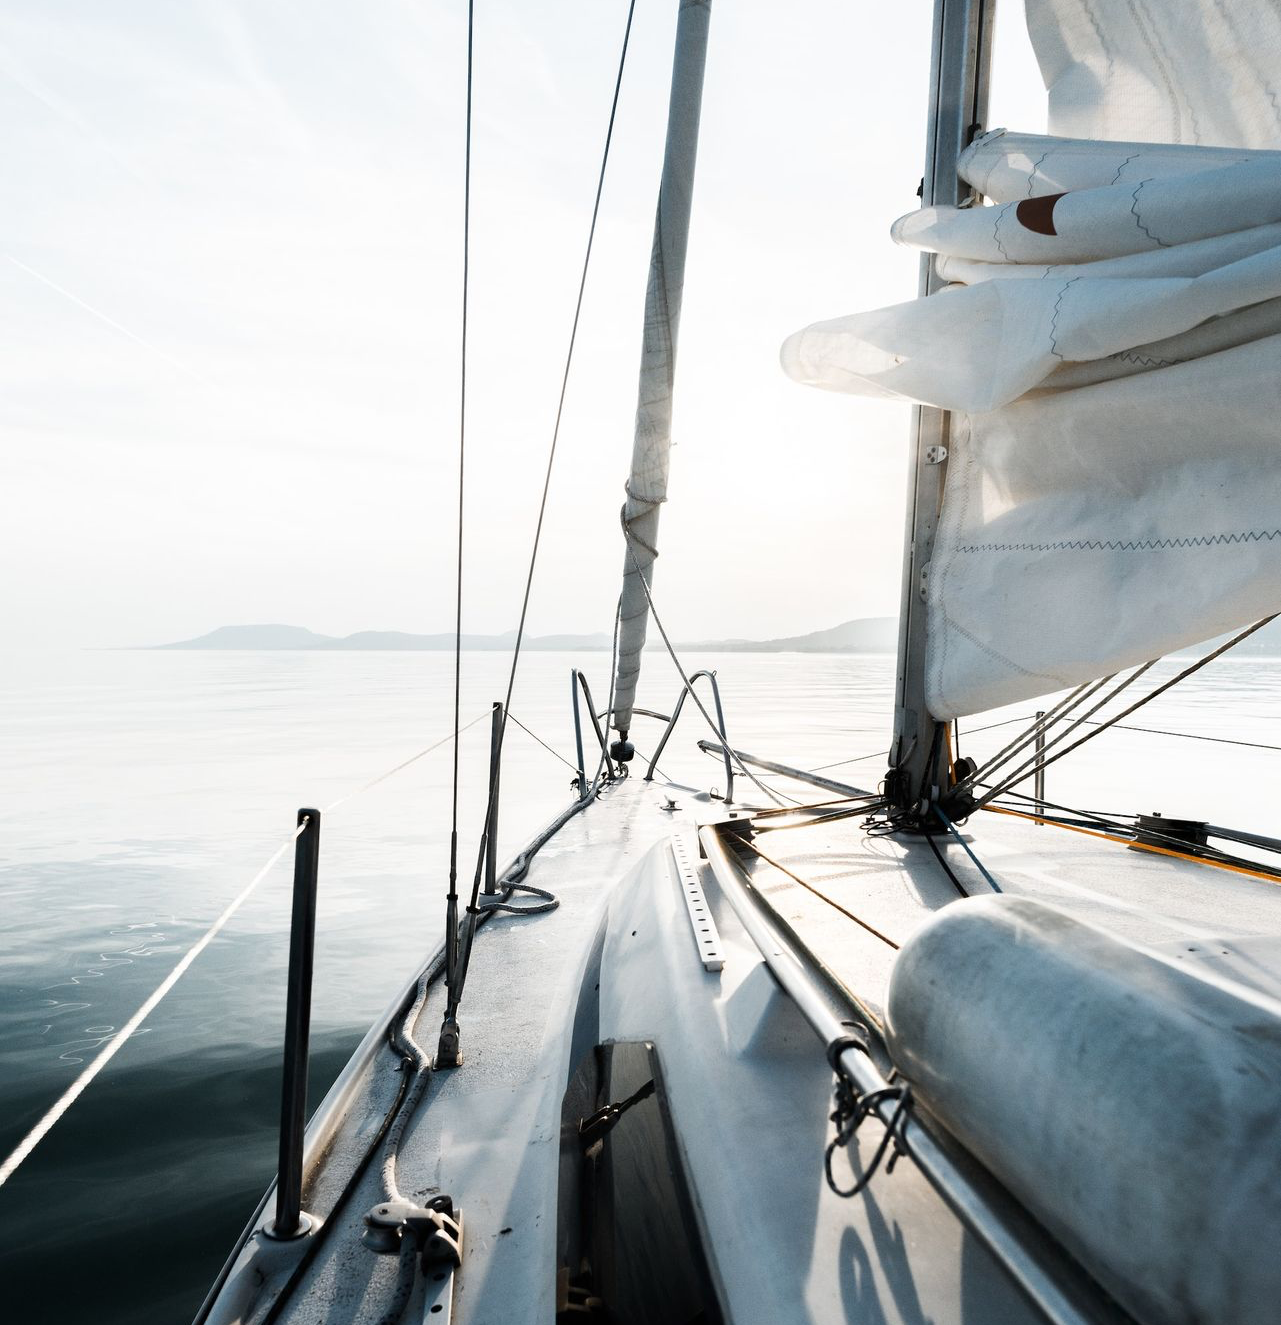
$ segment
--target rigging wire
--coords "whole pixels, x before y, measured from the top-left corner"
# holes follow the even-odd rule
[[[1047,752],[1057,747],[1087,720],[1126,690],[1155,665],[1157,660],[1153,659],[1138,667],[1127,677],[1122,680],[1082,714],[1061,730],[1055,731],[1042,746],[1015,768],[1013,773],[1006,771],[1000,775],[1008,786],[1016,785],[1018,781],[1045,766]],[[983,768],[975,771],[969,778],[971,785],[980,779],[989,781],[994,768],[1004,761],[991,761]],[[1026,752],[1028,743],[1050,730],[1043,725],[1021,741],[1022,752]],[[1087,698],[1093,696],[1101,687],[1102,682],[1091,689]]]
[[[1013,757],[1082,703],[1115,678],[1115,674],[1109,674],[1092,683],[1084,683],[1073,690],[1049,710],[1033,721],[1032,726],[1021,732],[981,766],[956,785],[963,788],[976,781],[985,774]]]
[[[692,699],[715,736],[724,743],[744,776],[778,806],[785,800],[795,805],[800,803],[785,793],[777,791],[765,785],[748,767],[735,750],[728,746],[726,739],[694,689],[656,610],[650,588],[640,568],[632,546],[633,535],[626,521],[626,506],[620,509],[620,521],[623,531],[627,553],[645,594],[648,610],[656,625],[670,658],[678,673],[686,691]],[[611,713],[613,685],[611,680]]]
[[[460,777],[458,731],[461,703],[461,657],[465,507],[466,405],[467,346],[470,254],[470,213],[474,48],[474,0],[468,0],[467,31],[465,140],[461,324],[460,333],[460,361],[457,530],[454,664],[454,712],[455,740],[453,754],[451,798],[451,823],[447,904],[446,941],[447,945],[446,984],[453,983],[456,965],[459,790]]]
[[[538,555],[540,548],[555,461],[585,295],[628,52],[636,0],[630,1],[613,91],[570,332],[526,577],[497,741],[498,750],[501,755],[506,725],[522,650]],[[476,905],[487,845],[487,829],[496,789],[491,780],[474,881],[471,906]]]
[[[636,0],[630,2],[620,54],[575,307],[525,583],[496,745],[500,757],[521,653],[570,373],[574,354],[628,50]],[[451,858],[447,919],[448,932],[455,936],[446,982],[449,992],[442,1030],[455,1023],[476,926],[483,909],[478,904],[486,854],[489,849],[488,828],[497,791],[496,775],[500,760],[495,759],[488,794],[463,933],[459,936],[457,913],[456,826]],[[470,183],[472,70],[474,0],[469,0],[468,16],[467,169]],[[604,751],[591,792],[574,807],[574,813],[595,795],[606,760]],[[464,237],[464,292],[466,288],[467,255]],[[457,773],[455,769],[454,803],[456,821]],[[464,339],[465,344],[466,298],[464,293]],[[460,503],[460,553],[461,557],[461,507]],[[460,625],[456,643],[461,640]],[[541,906],[530,910],[549,909]],[[461,573],[459,591],[461,604]]]
[[[1112,717],[1102,722],[1093,730],[1047,758],[1040,760],[1032,771],[1041,770],[1093,739],[1124,718],[1202,668],[1275,619],[1278,614],[1272,614],[1251,625]],[[1008,777],[1001,784],[985,793],[977,802],[979,809],[1027,775],[1020,769],[1012,780]]]

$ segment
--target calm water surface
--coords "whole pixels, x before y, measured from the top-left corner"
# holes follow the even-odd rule
[[[0,1155],[6,1154],[119,1025],[126,1020],[290,832],[298,805],[329,805],[445,735],[451,726],[452,660],[443,654],[117,652],[0,657],[3,746],[0,780]],[[290,873],[288,856],[0,1193],[0,1289],[10,1319],[167,1325],[188,1320],[274,1171]],[[324,818],[313,1026],[313,1103],[442,930],[451,762],[446,745]],[[686,659],[719,670],[732,740],[753,752],[809,767],[883,751],[891,713],[892,663],[885,657],[734,654]],[[1111,732],[1048,771],[1050,798],[1094,809],[1160,811],[1281,835],[1273,794],[1281,753],[1139,732]],[[1216,664],[1131,719],[1147,727],[1281,745],[1281,661],[1234,658]],[[505,857],[567,802],[571,769],[517,728],[507,740],[500,840]],[[568,676],[574,662],[584,663],[603,703],[608,679],[603,655],[529,654],[512,712],[565,758],[573,759]],[[464,860],[482,816],[488,716],[462,739]],[[719,788],[723,771],[694,748],[701,721],[690,705],[662,765],[672,779]],[[502,690],[505,659],[491,653],[465,658],[464,720],[483,715]],[[639,703],[669,712],[679,684],[666,658],[650,654]],[[965,753],[992,753],[1010,729],[962,736]],[[873,784],[885,762],[875,756],[832,773]],[[973,719],[974,727],[1035,709],[1026,705]],[[657,738],[646,723],[633,735],[643,751]]]

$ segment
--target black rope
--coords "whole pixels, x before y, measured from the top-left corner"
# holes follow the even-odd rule
[[[971,895],[965,888],[956,874],[952,869],[938,846],[932,833],[926,833],[925,837],[938,863],[959,895],[963,898],[967,898]]]
[[[895,951],[899,950],[901,945],[890,938],[865,920],[773,858],[764,853],[748,838],[740,838],[736,845],[745,848],[809,892]]]
[[[962,834],[937,802],[932,806],[936,815],[948,831],[962,847],[982,876],[995,893],[1002,893],[1002,889],[979,859]]]
[[[835,1108],[829,1118],[836,1125],[836,1134],[825,1150],[824,1169],[828,1185],[834,1194],[843,1198],[852,1198],[867,1188],[891,1149],[885,1172],[891,1174],[899,1157],[907,1151],[903,1132],[912,1106],[912,1093],[909,1085],[893,1085],[860,1094],[852,1081],[838,1072],[835,1089]],[[849,1188],[842,1188],[834,1178],[832,1163],[837,1148],[847,1148],[864,1121],[882,1104],[890,1100],[898,1101],[870,1163]]]
[[[1007,790],[1006,795],[1039,807],[1043,806],[1076,817],[1076,821],[1008,806],[991,806],[992,809],[1006,809],[1016,814],[1024,815],[1067,826],[1108,829],[1118,836],[1128,835],[1137,839],[1139,831],[1153,845],[1164,846],[1173,851],[1212,863],[1230,864],[1272,875],[1281,873],[1272,866],[1208,846],[1193,844],[1182,838],[1145,826],[1140,829],[1137,823],[1126,823],[1123,819],[1137,816],[1108,815],[1069,807]],[[1209,835],[1242,842],[1261,850],[1274,852],[1279,850],[1244,836],[1212,831]]]

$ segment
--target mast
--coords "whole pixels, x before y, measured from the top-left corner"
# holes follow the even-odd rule
[[[666,500],[671,438],[672,397],[696,156],[711,0],[681,0],[677,25],[665,149],[645,305],[643,341],[633,453],[622,516],[626,539],[612,723],[625,743],[631,723],[648,617],[647,588],[652,582],[661,504]]]
[[[925,708],[926,617],[925,589],[945,483],[951,414],[931,407],[916,407],[911,423],[914,458],[908,496],[899,637],[894,735],[886,786],[893,808],[908,822],[923,820],[922,807],[948,786],[943,726]],[[959,155],[981,129],[986,120],[992,36],[997,0],[936,0],[933,31],[930,100],[921,205],[955,206],[973,198],[972,189],[956,174]],[[922,256],[919,293],[924,298],[940,287],[932,255]]]

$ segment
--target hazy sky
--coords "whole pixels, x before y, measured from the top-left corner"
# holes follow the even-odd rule
[[[452,620],[465,0],[120,0],[10,0],[0,17],[0,267],[3,445],[0,479],[1,612],[10,643],[105,646],[181,638],[227,623],[283,621],[337,634],[361,629],[448,630]],[[782,377],[780,341],[805,322],[901,300],[915,293],[916,255],[889,244],[888,223],[912,206],[921,169],[930,12],[927,0],[888,6],[842,0],[715,0],[682,335],[670,500],[664,512],[655,597],[677,636],[778,635],[897,610],[907,410],[803,389]],[[515,624],[627,0],[477,0],[466,630],[498,632]],[[533,632],[608,630],[623,563],[617,516],[630,452],[642,305],[665,117],[676,0],[640,0],[530,621]],[[1043,99],[1012,2],[1000,34],[993,123],[1042,130]]]

